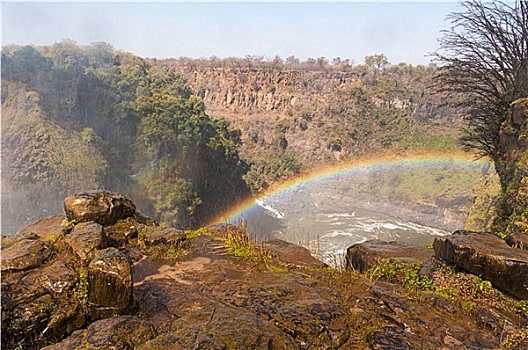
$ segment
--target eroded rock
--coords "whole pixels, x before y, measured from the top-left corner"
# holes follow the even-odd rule
[[[379,240],[371,240],[359,244],[355,244],[347,249],[346,258],[346,269],[352,270],[357,270],[362,273],[367,271],[372,266],[384,260],[389,260],[404,263],[422,263],[433,256],[432,250],[426,248],[398,242],[386,242]]]
[[[440,238],[436,238],[433,245],[436,257],[456,266],[461,269],[476,275],[491,282],[495,287],[520,299],[528,299],[528,252],[524,250],[512,248],[507,245],[505,241],[492,234],[467,231],[456,231],[453,235]]]
[[[94,258],[97,250],[106,248],[106,239],[103,228],[100,224],[93,222],[85,222],[76,225],[71,233],[65,236],[64,240],[72,249],[74,253],[84,265]]]
[[[516,248],[527,250],[528,250],[528,234],[518,233],[510,233],[505,239],[506,243],[510,246]]]
[[[47,292],[55,296],[60,297],[63,292],[72,289],[78,281],[78,274],[66,265],[65,262],[59,260],[41,269],[36,269],[32,271],[21,280],[25,282],[41,286],[47,290]]]
[[[69,221],[82,222],[93,221],[104,226],[115,224],[117,221],[126,219],[135,216],[136,212],[136,208],[132,201],[125,197],[119,194],[107,191],[96,191],[92,192],[79,194],[67,197],[64,202],[64,210]]]
[[[273,240],[264,242],[264,247],[268,250],[280,261],[286,264],[289,264],[301,267],[310,267],[319,268],[326,267],[326,264],[312,257],[308,249],[279,239],[275,239]]]
[[[388,326],[380,329],[373,330],[367,334],[367,340],[369,345],[371,349],[378,350],[410,350],[415,349],[410,343],[406,341],[405,336],[402,331],[397,328],[392,326]]]
[[[0,258],[1,262],[1,272],[10,271],[22,271],[38,267],[42,265],[47,260],[51,253],[51,251],[39,238],[37,234],[29,232],[16,238],[12,245],[2,250],[2,253]]]
[[[65,217],[59,216],[51,216],[44,219],[38,221],[22,229],[19,233],[19,235],[29,232],[36,233],[41,240],[51,242],[55,242],[63,238],[66,233],[69,230],[61,225],[65,219]]]
[[[169,227],[151,226],[147,226],[145,229],[144,235],[142,238],[147,246],[151,246],[155,245],[162,244],[178,245],[186,239],[184,231]]]
[[[137,317],[127,315],[117,317],[109,318],[93,322],[86,329],[77,331],[71,334],[71,336],[56,344],[43,348],[43,350],[70,350],[93,349],[118,350],[133,349],[148,340],[156,336],[156,331],[151,323],[145,320],[142,320]]]
[[[88,289],[87,291],[88,303],[91,309],[91,315],[92,319],[99,319],[124,313],[130,306],[132,301],[132,281],[131,266],[128,259],[125,255],[115,248],[106,248],[108,249],[98,251],[88,267]]]
[[[283,332],[272,323],[250,312],[236,308],[231,308],[218,304],[206,310],[198,310],[194,313],[174,322],[174,332],[166,333],[143,344],[138,349],[142,350],[153,349],[227,349],[271,349],[275,350],[282,349],[299,349],[294,339],[289,335]]]
[[[22,339],[35,339],[42,338],[41,333],[45,328],[52,313],[53,309],[53,298],[48,294],[44,288],[36,284],[26,283],[19,280],[16,280],[2,283],[2,320],[1,324],[2,332],[2,347],[15,349],[17,343]]]

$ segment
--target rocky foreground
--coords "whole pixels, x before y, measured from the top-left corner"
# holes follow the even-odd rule
[[[69,197],[65,200],[65,217],[50,217],[27,227],[15,236],[2,238],[2,349],[273,349],[528,349],[528,260],[527,241],[523,235],[511,236],[507,240],[513,247],[494,235],[462,231],[435,241],[432,249],[377,241],[372,241],[349,247],[343,271],[332,269],[312,257],[306,249],[278,240],[253,244],[244,228],[222,225],[191,232],[158,226],[154,221],[140,214],[130,200],[115,193],[95,192]]]

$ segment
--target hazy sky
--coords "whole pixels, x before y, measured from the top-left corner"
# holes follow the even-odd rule
[[[437,39],[441,37],[440,30],[449,28],[449,23],[445,21],[446,15],[457,9],[457,1],[434,2],[430,1],[398,2],[355,1],[327,3],[303,2],[228,2],[184,2],[21,2],[3,0],[2,5],[2,45],[19,44],[48,45],[66,38],[74,40],[81,44],[103,41],[112,44],[115,48],[131,52],[140,56],[162,58],[186,56],[195,58],[215,55],[222,58],[233,56],[260,55],[271,57],[278,55],[284,58],[293,55],[301,59],[323,57],[330,60],[335,57],[349,58],[360,64],[368,54],[384,53],[391,63],[405,62],[415,64],[427,64],[431,58],[425,56],[437,48]]]

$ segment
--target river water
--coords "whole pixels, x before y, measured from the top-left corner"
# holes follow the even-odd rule
[[[467,214],[461,207],[471,205],[473,199],[469,193],[461,189],[473,188],[478,182],[484,163],[448,160],[426,165],[421,160],[415,163],[398,161],[389,166],[385,162],[382,168],[372,166],[360,171],[355,168],[349,172],[334,172],[329,176],[318,178],[313,177],[293,185],[289,185],[264,196],[238,213],[234,220],[244,220],[253,234],[260,240],[279,238],[309,248],[314,256],[328,263],[339,265],[347,248],[354,244],[373,239],[404,242],[420,245],[432,244],[435,237],[448,235],[455,230],[463,228]],[[446,204],[440,201],[429,204],[405,202],[397,189],[404,175],[429,186],[447,189],[456,188],[453,184],[459,181],[465,185],[459,188],[451,204]],[[391,200],[372,189],[383,188],[391,185]],[[419,192],[421,186],[416,186],[415,190]],[[413,189],[402,188],[409,191]]]
[[[353,199],[348,203],[338,203],[322,205],[310,195],[302,191],[296,193],[274,198],[268,202],[259,200],[250,212],[246,212],[242,219],[247,222],[249,229],[261,240],[276,238],[300,245],[309,249],[315,257],[330,264],[339,266],[342,262],[346,249],[354,244],[375,239],[404,242],[420,245],[432,244],[435,237],[451,234],[450,232],[437,228],[398,218],[389,214],[353,206]]]
[[[273,237],[278,238],[307,247],[315,256],[328,263],[335,264],[340,262],[347,248],[354,244],[369,240],[378,239],[386,241],[395,241],[406,242],[418,245],[432,244],[434,237],[447,235],[448,232],[438,229],[403,220],[378,212],[361,209],[355,209],[347,212],[322,212],[308,215],[299,213],[285,213],[281,220],[282,227],[273,231]]]
[[[350,209],[346,211],[327,211],[303,213],[299,212],[284,212],[268,203],[261,202],[257,208],[243,218],[247,223],[251,232],[255,233],[262,240],[277,238],[308,248],[315,257],[329,264],[339,266],[342,262],[346,249],[354,244],[375,239],[403,242],[419,245],[431,244],[435,237],[451,234],[450,232],[437,228],[427,226],[401,219],[379,212],[358,208]]]

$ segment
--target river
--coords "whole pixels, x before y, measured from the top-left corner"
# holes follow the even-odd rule
[[[268,239],[277,238],[306,247],[317,258],[332,265],[341,265],[345,250],[351,245],[369,240],[378,239],[386,241],[398,241],[421,245],[431,244],[435,237],[450,234],[450,232],[437,228],[428,226],[405,220],[376,211],[359,208],[350,209],[345,211],[330,211],[286,212],[283,208],[275,207],[271,203],[260,202],[259,207],[252,211],[248,216],[244,217],[251,231],[255,233],[262,239]]]

